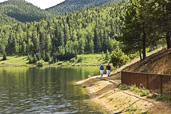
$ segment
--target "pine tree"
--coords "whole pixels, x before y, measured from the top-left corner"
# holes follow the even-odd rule
[[[7,60],[7,56],[5,52],[4,51],[2,60]]]

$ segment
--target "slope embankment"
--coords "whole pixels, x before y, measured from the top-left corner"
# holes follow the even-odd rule
[[[164,49],[154,53],[150,54],[145,60],[141,61],[137,59],[115,71],[114,71],[112,76],[110,77],[106,77],[100,78],[100,76],[93,77],[76,83],[78,84],[76,85],[81,85],[81,86],[86,88],[90,96],[90,100],[95,103],[99,105],[109,113],[111,114],[115,114],[122,113],[122,114],[129,113],[138,113],[138,114],[142,113],[147,114],[145,113],[154,114],[171,114],[171,106],[169,103],[165,102],[160,102],[153,99],[149,99],[145,97],[142,97],[139,95],[126,90],[126,91],[121,90],[117,88],[120,83],[120,77],[121,79],[120,73],[121,71],[140,72],[154,73],[161,74],[171,74],[171,49],[169,50]]]
[[[111,79],[121,79],[121,71],[136,72],[141,72],[157,74],[171,74],[171,49],[163,49],[156,52],[150,53],[149,53],[146,59],[141,61],[139,58],[132,61],[126,65],[125,65],[120,68],[116,70],[111,73],[111,77],[108,78]]]
[[[123,114],[128,113],[135,114],[133,113],[142,114],[140,113],[148,114],[146,113],[154,114],[158,113],[156,114],[170,114],[171,112],[171,108],[169,104],[162,102],[156,101],[152,99],[149,99],[145,97],[142,97],[139,95],[126,90],[124,91],[117,88],[118,84],[118,80],[108,80],[106,77],[102,78],[98,77],[94,77],[78,82],[77,81],[77,85],[81,85],[82,87],[86,88],[89,94],[90,98],[90,100],[100,106],[110,114],[117,114],[119,113]]]
[[[167,50],[165,49],[163,50],[162,50],[147,57],[145,60],[139,61],[125,68],[124,71],[139,72],[153,73],[160,74],[171,74],[171,49]]]

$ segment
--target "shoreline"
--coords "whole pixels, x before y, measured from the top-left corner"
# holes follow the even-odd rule
[[[61,65],[57,64],[45,64],[41,67],[53,67],[66,66],[98,66],[101,64],[73,64],[75,65],[71,64],[59,64]],[[37,67],[36,64],[0,64],[0,67]]]
[[[149,99],[145,97],[141,97],[140,95],[133,93],[127,90],[121,90],[116,87],[119,85],[118,80],[108,80],[106,77],[102,78],[98,77],[100,76],[95,76],[75,83],[77,85],[86,89],[90,98],[88,99],[92,102],[98,105],[99,106],[108,113],[111,114],[115,114],[122,113],[120,114],[131,113],[137,113],[142,114],[140,113],[147,114],[155,114],[157,110],[158,114],[167,114],[171,113],[171,107],[168,103],[164,102],[160,102],[153,99]]]

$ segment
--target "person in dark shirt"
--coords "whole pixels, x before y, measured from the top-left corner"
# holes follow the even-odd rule
[[[100,66],[100,72],[101,77],[102,79],[103,75],[104,68],[102,64]]]
[[[106,72],[109,78],[111,67],[109,64],[106,66]]]

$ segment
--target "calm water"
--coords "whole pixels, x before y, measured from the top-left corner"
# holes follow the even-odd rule
[[[21,113],[28,114],[47,114],[51,113],[56,114],[98,114],[103,113],[98,110],[98,107],[90,105],[88,102],[88,96],[84,89],[73,85],[76,81],[84,79],[88,77],[88,75],[95,75],[99,74],[99,67],[62,67],[58,68],[0,68],[0,113],[8,113],[12,114],[17,113],[17,114]]]

